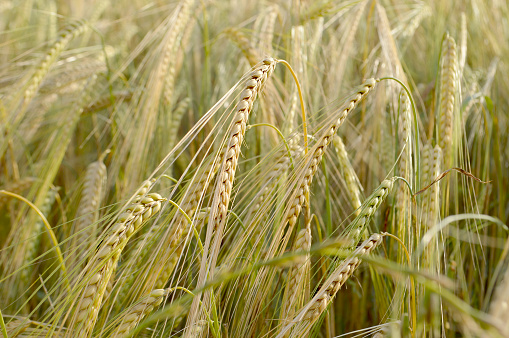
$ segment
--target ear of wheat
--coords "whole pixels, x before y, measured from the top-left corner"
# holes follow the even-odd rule
[[[301,337],[306,335],[311,327],[325,310],[341,287],[353,273],[360,264],[361,260],[360,256],[370,254],[381,242],[383,235],[377,234],[373,234],[365,241],[346,259],[334,270],[323,284],[310,302],[300,310],[296,316],[284,327],[277,337],[280,338],[284,337],[291,331],[291,337]]]
[[[218,180],[215,190],[215,194],[212,202],[210,219],[206,237],[204,257],[202,260],[198,281],[198,285],[202,285],[207,278],[213,277],[213,274],[226,220],[227,212],[241,146],[246,129],[247,122],[255,100],[267,80],[275,69],[276,64],[276,60],[268,58],[263,60],[261,65],[256,68],[249,75],[244,85],[244,89],[240,96],[240,100],[237,105],[233,124],[225,153],[224,159],[218,175]],[[193,326],[198,319],[196,318],[200,297],[196,296],[193,302],[188,321],[189,326]],[[204,299],[204,306],[207,307],[208,301]]]
[[[119,215],[115,224],[110,228],[94,256],[90,260],[85,270],[84,277],[86,285],[78,298],[75,310],[73,327],[76,327],[78,336],[89,336],[93,330],[104,295],[113,272],[123,250],[129,239],[140,226],[153,215],[157,213],[161,207],[161,203],[164,199],[159,195],[154,192],[143,197],[144,194],[148,189],[150,182],[138,194],[140,198],[133,204],[127,207],[122,214]]]

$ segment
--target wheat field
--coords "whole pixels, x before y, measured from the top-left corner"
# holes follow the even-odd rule
[[[509,337],[509,112],[509,6],[505,0],[318,0],[233,1],[211,0],[2,0],[0,6],[0,330],[3,337],[419,337]]]

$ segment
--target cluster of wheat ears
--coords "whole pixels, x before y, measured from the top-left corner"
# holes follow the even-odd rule
[[[509,337],[509,247],[507,222],[509,213],[509,100],[509,26],[507,1],[335,0],[218,1],[80,0],[2,0],[0,10],[0,333],[8,337]]]

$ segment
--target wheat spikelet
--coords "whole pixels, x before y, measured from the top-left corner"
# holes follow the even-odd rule
[[[133,306],[119,319],[120,323],[111,334],[111,337],[128,337],[130,333],[141,321],[145,317],[153,311],[153,309],[160,305],[163,302],[164,298],[167,294],[167,290],[161,289],[155,289],[147,296],[141,299]]]
[[[282,309],[280,317],[285,322],[289,319],[293,318],[296,309],[303,305],[303,302],[306,301],[306,297],[302,296],[306,293],[307,280],[309,280],[309,272],[310,266],[309,255],[304,255],[288,272],[285,290],[282,303]],[[311,231],[310,224],[307,226],[298,233],[293,246],[293,251],[309,251],[311,244]]]
[[[290,323],[286,325],[277,337],[285,337],[295,325],[296,327],[291,333],[291,337],[301,337],[306,336],[309,330],[319,317],[326,309],[334,297],[342,286],[354,272],[361,262],[360,256],[370,254],[381,242],[383,235],[377,234],[373,234],[365,241],[347,258],[334,270],[310,302],[305,306],[301,310],[293,319]]]
[[[159,194],[152,193],[142,197],[148,190],[151,182],[147,182],[138,193],[139,199],[125,209],[123,213],[119,215],[115,224],[108,230],[107,234],[95,254],[91,259],[84,271],[86,286],[82,291],[75,309],[74,321],[74,325],[78,330],[78,336],[89,336],[93,330],[101,303],[110,279],[122,252],[129,239],[140,226],[148,219],[159,211],[161,207],[161,201],[164,200]]]
[[[175,224],[169,235],[165,240],[164,245],[165,249],[162,254],[159,269],[155,286],[159,288],[163,287],[167,282],[177,262],[184,247],[183,248],[181,238],[187,238],[191,229],[191,225],[180,212],[176,217]],[[208,188],[220,167],[224,154],[224,148],[212,161],[209,165],[205,167],[203,172],[197,175],[198,179],[192,182],[188,192],[185,197],[181,207],[191,218],[197,208],[203,201],[204,193]]]
[[[356,174],[350,161],[344,144],[341,138],[337,135],[334,135],[333,142],[338,156],[340,167],[342,171],[347,188],[348,193],[352,206],[355,211],[356,217],[360,212],[361,203],[360,198],[361,186]]]
[[[85,179],[82,195],[78,208],[77,219],[75,226],[75,230],[77,243],[81,246],[79,251],[83,253],[78,260],[84,259],[91,243],[95,242],[95,238],[97,231],[97,227],[96,222],[98,218],[99,209],[105,190],[107,169],[103,162],[99,160],[88,165],[86,170]]]
[[[149,90],[139,92],[139,97],[134,100],[135,107],[131,107],[137,115],[130,128],[134,136],[124,143],[119,156],[123,157],[128,156],[125,168],[126,182],[138,182],[143,175],[143,171],[139,168],[140,164],[147,163],[150,153],[149,148],[154,138],[158,115],[161,101],[171,101],[171,96],[174,89],[167,89],[166,94],[164,88],[168,78],[171,76],[170,83],[173,87],[175,72],[175,57],[178,46],[178,40],[187,24],[190,15],[191,9],[195,2],[194,0],[184,0],[175,11],[175,13],[171,20],[167,20],[161,29],[165,28],[164,35],[159,44],[156,52],[154,52],[154,63],[151,68],[147,68],[147,81],[146,86]]]
[[[241,146],[245,134],[247,121],[255,100],[267,80],[275,69],[276,64],[276,60],[270,58],[262,60],[262,64],[255,68],[246,79],[242,93],[235,109],[236,110],[222,165],[218,174],[218,181],[215,188],[215,192],[211,208],[211,215],[206,237],[204,257],[208,256],[207,259],[202,259],[202,263],[199,274],[198,285],[202,285],[207,278],[212,278],[226,220],[227,212]],[[188,321],[189,326],[194,325],[198,319],[195,318],[199,303],[199,295],[194,298]],[[207,304],[206,299],[203,304]],[[212,244],[212,236],[214,240]]]
[[[412,38],[414,35],[417,29],[421,23],[426,17],[431,16],[432,12],[431,8],[427,5],[423,3],[423,5],[413,11],[416,13],[412,20],[410,20],[408,24],[402,31],[402,37],[407,38]]]
[[[440,61],[440,94],[439,107],[438,143],[444,152],[444,161],[445,167],[451,166],[451,157],[453,154],[453,149],[456,145],[453,139],[453,132],[454,116],[456,101],[456,95],[458,88],[458,83],[457,79],[458,71],[458,65],[456,51],[456,45],[453,38],[446,34],[442,44],[442,51]]]

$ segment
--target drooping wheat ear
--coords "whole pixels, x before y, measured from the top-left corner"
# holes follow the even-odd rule
[[[154,192],[143,197],[139,194],[140,199],[126,208],[123,213],[119,215],[115,224],[110,228],[95,254],[88,263],[84,273],[86,286],[83,289],[75,307],[74,322],[73,326],[77,329],[78,336],[88,337],[92,333],[107,286],[118,261],[121,253],[130,238],[142,225],[148,219],[159,211],[161,207],[161,203],[164,199],[159,195]],[[145,188],[139,190],[147,192],[150,185],[150,181]],[[81,288],[81,284],[76,286]]]
[[[309,296],[309,287],[308,289],[310,263],[308,254],[302,257],[295,265],[289,269],[286,283],[285,292],[283,297],[282,306],[280,317],[284,323],[293,318],[296,309],[300,308],[309,298],[305,296]],[[293,251],[309,251],[311,246],[311,231],[310,224],[309,224],[298,233],[293,246]]]
[[[509,268],[507,268],[504,274],[503,278],[497,286],[494,293],[490,306],[489,312],[495,319],[499,320],[500,326],[503,331],[505,337],[509,336],[509,322],[507,319],[507,313],[509,309]]]
[[[38,219],[33,225],[29,231],[27,241],[24,245],[24,249],[25,255],[24,260],[24,264],[32,264],[32,260],[34,260],[37,255],[41,241],[41,234],[43,231],[44,224],[42,220]],[[43,204],[40,209],[43,215],[47,218],[49,214],[56,199],[58,193],[58,189],[52,188],[47,194]],[[20,278],[25,289],[28,288],[31,282],[30,277],[33,270],[31,265],[20,271],[22,272]]]
[[[59,38],[45,55],[40,63],[37,67],[24,93],[24,100],[25,104],[31,101],[38,89],[43,79],[48,72],[51,66],[70,42],[70,41],[84,32],[87,27],[87,25],[82,22],[76,22],[71,24],[61,32]]]
[[[265,58],[262,63],[251,72],[244,84],[244,89],[240,95],[240,99],[236,106],[234,119],[221,168],[218,174],[218,180],[214,190],[215,192],[211,207],[211,215],[206,236],[204,258],[202,261],[199,275],[198,284],[201,287],[207,278],[212,278],[215,268],[216,261],[223,235],[231,193],[241,147],[244,137],[249,116],[252,110],[254,102],[258,95],[264,87],[266,81],[270,76],[276,67],[277,61],[272,58]],[[196,318],[198,307],[199,309],[200,295],[193,298],[193,302],[188,320],[188,326],[194,325],[200,318]],[[209,311],[206,308],[201,310]],[[204,304],[208,303],[205,299]]]
[[[367,224],[370,219],[378,209],[392,189],[396,178],[391,178],[389,179],[385,179],[380,185],[366,200],[361,207],[361,210],[359,214],[345,230],[342,235],[346,236],[356,241],[360,239],[362,234],[365,229]]]
[[[455,117],[454,115],[456,102],[456,96],[458,88],[458,81],[457,77],[458,71],[458,65],[456,51],[456,44],[453,38],[446,34],[442,44],[442,49],[440,61],[440,93],[439,108],[438,143],[444,152],[444,162],[446,168],[451,165],[451,158],[455,146],[453,136],[453,128]]]
[[[106,179],[107,169],[103,162],[99,160],[88,165],[86,172],[84,185],[80,202],[78,208],[75,230],[77,241],[77,245],[81,247],[78,251],[83,253],[77,259],[78,262],[85,258],[86,253],[89,252],[90,245],[95,242],[97,231],[97,222],[99,213],[99,209],[105,192]]]
[[[349,159],[345,146],[340,136],[335,135],[333,139],[334,146],[338,155],[339,163],[343,174],[347,189],[348,194],[350,198],[352,206],[355,211],[355,216],[359,215],[360,211],[361,204],[360,195],[362,187],[358,178]]]
[[[167,294],[167,290],[163,289],[155,289],[147,296],[141,299],[126,312],[120,319],[120,323],[112,333],[110,337],[128,337],[131,332],[141,321],[145,317],[153,311],[157,307],[163,302],[164,298]]]
[[[364,99],[371,90],[376,86],[376,79],[369,79],[358,91],[339,113],[337,120],[327,127],[317,142],[315,147],[313,147],[307,155],[309,159],[306,164],[307,168],[305,170],[304,175],[298,188],[295,196],[291,202],[291,206],[286,214],[286,223],[289,223],[290,227],[289,229],[290,233],[296,223],[302,207],[305,201],[305,194],[311,185],[313,177],[317,170],[318,166],[321,162],[324,153],[331,142],[338,129],[352,110],[356,107],[358,103]]]
[[[19,194],[21,193],[32,185],[36,180],[36,178],[32,177],[26,177],[13,182],[6,185],[6,186],[2,187],[2,190],[5,190],[14,193]],[[2,209],[5,204],[11,200],[11,199],[8,195],[0,194],[0,209]]]
[[[376,234],[372,234],[369,239],[365,241],[346,259],[334,270],[310,302],[305,306],[301,310],[293,319],[290,323],[286,325],[277,337],[280,338],[285,336],[291,331],[291,337],[302,337],[306,336],[310,328],[327,308],[339,290],[361,263],[359,256],[370,254],[382,241],[384,235]]]
[[[248,61],[251,67],[254,67],[259,61],[261,59],[260,54],[257,49],[255,49],[249,40],[244,33],[235,28],[227,28],[224,32],[230,40],[236,44]]]
[[[189,30],[188,23],[191,16],[191,9],[195,2],[195,0],[185,0],[181,2],[181,7],[174,24],[171,28],[167,46],[165,48],[164,60],[162,64],[161,74],[166,75],[164,80],[163,103],[167,108],[171,105],[174,92],[175,79],[177,71],[177,60],[176,56],[182,48],[180,48],[181,42],[184,42],[182,33],[185,29]]]

